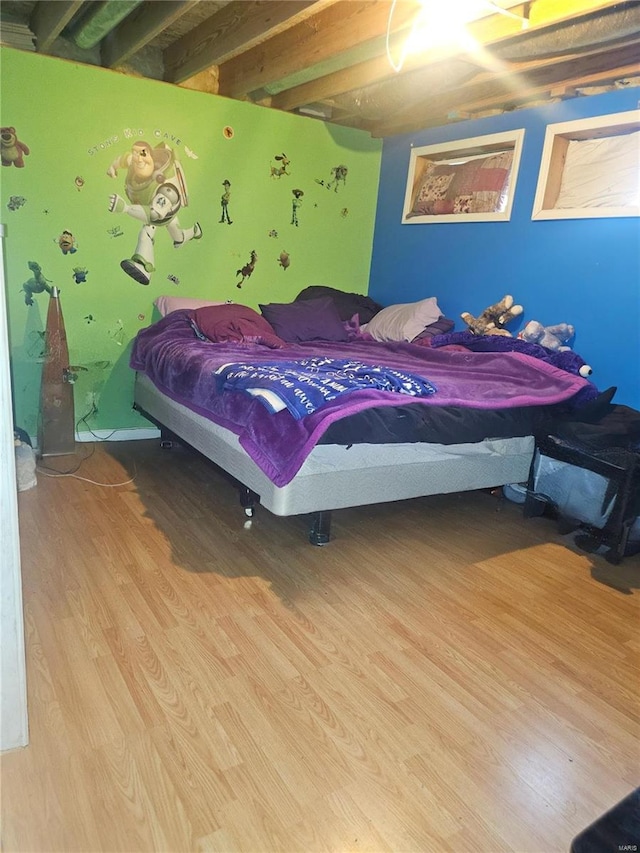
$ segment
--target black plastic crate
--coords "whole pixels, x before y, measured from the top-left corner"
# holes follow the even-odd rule
[[[640,529],[640,453],[623,448],[613,447],[596,451],[574,445],[557,436],[544,435],[538,437],[530,471],[527,492],[523,509],[525,517],[541,515],[549,508],[555,510],[562,533],[577,531],[576,544],[584,550],[592,552],[604,547],[606,560],[617,564],[623,556],[640,551],[640,539],[636,542],[636,534]]]

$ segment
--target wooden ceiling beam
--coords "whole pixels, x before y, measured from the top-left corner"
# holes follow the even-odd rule
[[[400,78],[391,66],[385,55],[352,66],[280,92],[273,97],[272,107],[284,110],[291,110],[306,104],[320,101],[328,97],[334,97],[379,83],[389,82],[391,86],[396,79],[401,79],[404,75],[443,60],[463,56],[463,51],[446,51],[434,49],[407,58]],[[524,35],[543,32],[564,22],[582,20],[618,4],[618,0],[579,0],[579,11],[574,1],[571,15],[565,2],[554,0],[553,5],[546,0],[539,1],[510,8],[512,13],[524,16],[532,15],[531,24],[525,31],[515,19],[498,14],[470,23],[466,28],[474,41],[485,47],[508,44],[516,41]]]
[[[254,48],[266,40],[277,36],[337,0],[235,0],[168,47],[164,50],[165,80],[169,82],[180,83],[208,68],[231,60],[240,53]]]
[[[41,53],[46,53],[51,47],[53,43],[83,4],[83,0],[59,0],[59,2],[47,2],[47,0],[40,0],[35,6],[29,22],[30,29],[34,34],[36,41],[36,50]]]
[[[266,88],[273,83],[298,73],[302,70],[326,61],[374,39],[380,39],[386,31],[391,3],[387,0],[341,0],[333,5],[288,31],[222,65],[220,69],[220,94],[231,97],[243,97],[254,91]],[[406,28],[415,17],[418,2],[404,2],[397,5],[392,21],[393,31]]]
[[[381,122],[366,123],[373,136],[387,136],[410,132],[419,127],[439,126],[449,122],[453,112],[465,114],[495,108],[507,109],[513,105],[547,93],[552,89],[580,85],[582,80],[602,79],[604,75],[613,80],[636,75],[640,67],[638,60],[640,46],[637,39],[628,44],[593,53],[560,57],[542,62],[531,62],[513,65],[512,70],[502,74],[483,75],[474,82],[427,99],[420,105],[414,105],[411,110],[404,110]]]
[[[273,107],[285,110],[290,110],[302,105],[323,100],[324,98],[337,96],[362,88],[397,78],[398,74],[392,67],[386,54],[354,65],[281,92],[273,97]],[[518,35],[521,31],[521,25],[516,21],[501,15],[495,15],[468,25],[468,29],[473,38],[482,43],[496,42],[505,38]],[[421,54],[408,57],[402,69],[403,73],[421,68],[430,63],[458,55],[461,52],[446,51],[434,49]],[[521,11],[519,6],[515,11]]]
[[[147,2],[140,6],[115,29],[107,35],[101,44],[101,58],[103,66],[112,68],[126,61],[198,4],[199,0],[165,0],[159,3]]]

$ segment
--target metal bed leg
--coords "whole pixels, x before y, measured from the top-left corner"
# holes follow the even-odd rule
[[[309,540],[311,544],[319,546],[325,545],[329,543],[330,539],[331,511],[319,511],[313,514],[312,523],[309,535]]]
[[[256,505],[259,503],[259,496],[247,487],[241,485],[239,488],[240,503],[244,510],[245,515],[249,518],[253,517]]]
[[[176,442],[176,437],[172,432],[162,426],[160,429],[160,448],[167,450],[171,450]]]

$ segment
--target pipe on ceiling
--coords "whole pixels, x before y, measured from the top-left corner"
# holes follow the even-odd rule
[[[142,2],[142,0],[105,0],[105,2],[98,3],[90,13],[82,18],[72,36],[74,42],[79,48],[88,49],[94,47]]]

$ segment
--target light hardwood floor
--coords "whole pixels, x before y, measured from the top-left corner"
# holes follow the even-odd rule
[[[161,450],[156,442],[100,443],[77,474],[111,484],[136,476],[133,483],[111,488],[39,475],[37,488],[19,494],[28,666],[30,747],[2,755],[2,850],[9,851],[284,851],[291,853],[370,851],[567,853],[574,835],[640,784],[638,722],[640,558],[616,566],[576,550],[549,519],[522,519],[521,508],[482,491],[334,512],[331,545],[321,549],[307,543],[305,518],[277,518],[261,508],[247,527],[233,486],[208,463],[185,449]],[[74,457],[47,461],[63,470]]]

